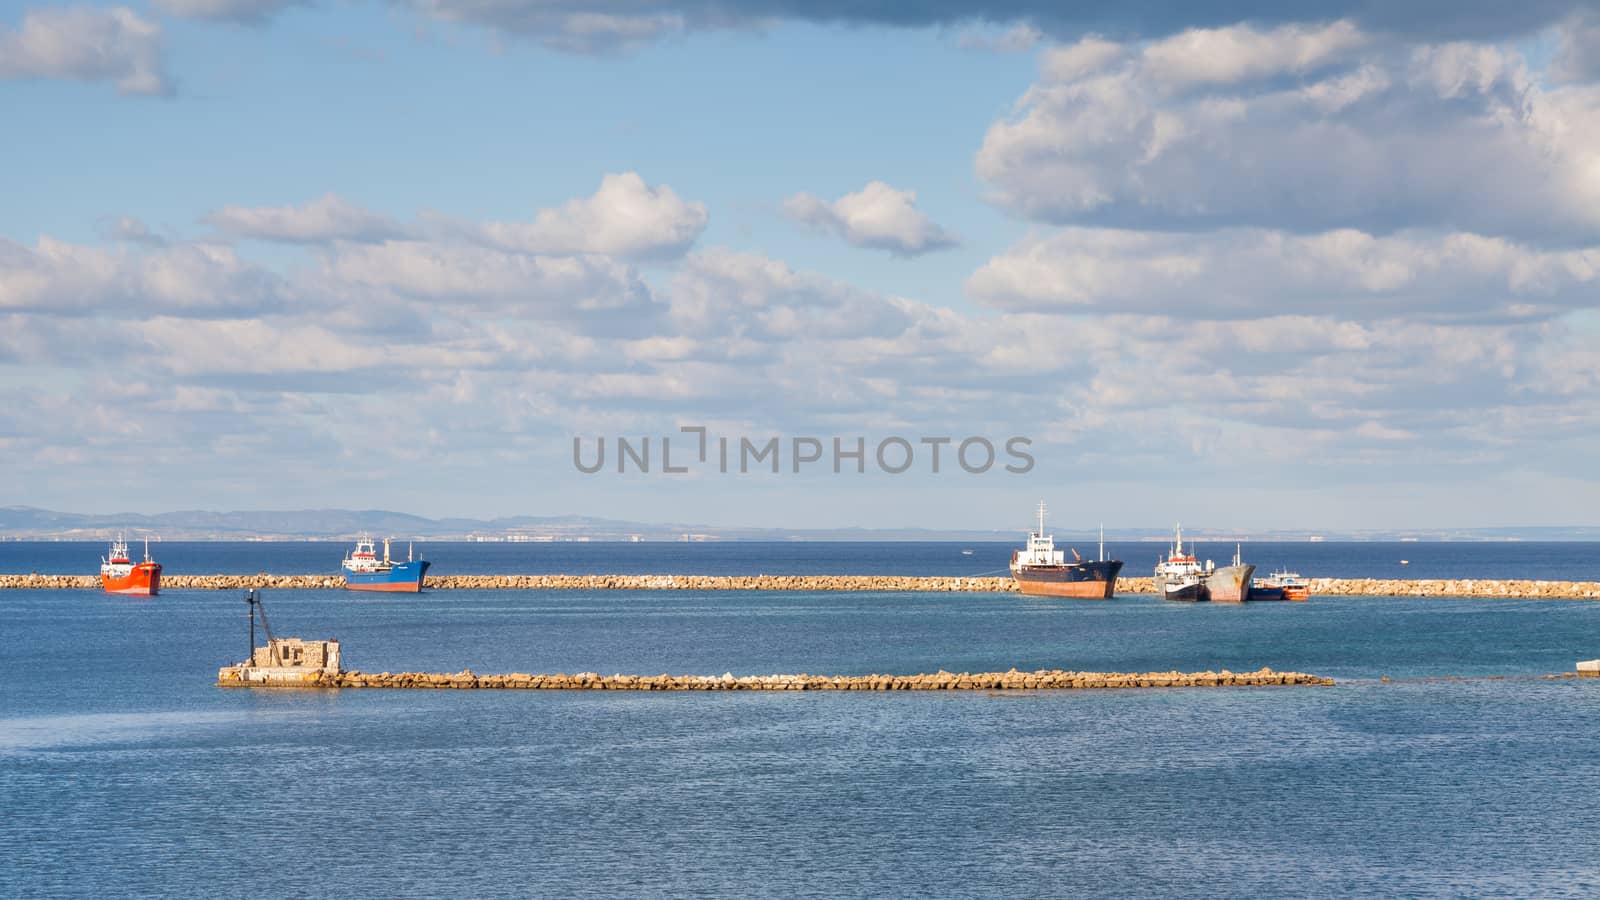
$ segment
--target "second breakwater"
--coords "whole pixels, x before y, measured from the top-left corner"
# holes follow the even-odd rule
[[[426,577],[424,587],[430,590],[654,590],[792,592],[1016,592],[1016,585],[1009,577],[931,577],[864,575],[745,576],[671,575],[446,575]],[[1312,596],[1448,597],[1518,599],[1600,599],[1600,582],[1574,581],[1458,579],[1421,579],[1415,580],[1310,578]],[[163,589],[238,590],[256,588],[303,590],[342,589],[345,581],[338,575],[162,575]],[[99,577],[88,575],[0,574],[0,589],[99,589]],[[1120,577],[1116,592],[1126,594],[1154,593],[1151,577]]]

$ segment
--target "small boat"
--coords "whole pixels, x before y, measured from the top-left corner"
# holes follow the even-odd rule
[[[1113,597],[1117,577],[1123,565],[1120,560],[1105,560],[1103,535],[1100,546],[1100,560],[1085,561],[1073,550],[1074,562],[1066,563],[1064,551],[1054,549],[1053,536],[1044,533],[1045,504],[1041,502],[1038,508],[1038,530],[1030,532],[1026,549],[1014,551],[1009,567],[1021,593],[1028,595],[1101,599]]]
[[[431,563],[414,559],[409,545],[407,561],[393,561],[390,557],[390,539],[383,540],[383,553],[381,562],[376,554],[373,540],[365,535],[356,542],[355,550],[343,560],[342,568],[347,590],[394,592],[420,592],[424,575]]]
[[[1299,601],[1307,600],[1309,596],[1309,581],[1297,573],[1284,571],[1272,572],[1269,576],[1255,582],[1251,587],[1250,601],[1268,601],[1272,600]]]
[[[103,557],[100,572],[104,592],[115,594],[154,596],[159,595],[159,585],[162,566],[151,559],[148,546],[149,540],[145,538],[144,559],[138,564],[131,560],[124,537],[120,533],[111,546],[109,556]]]
[[[969,556],[973,555],[974,550],[968,549],[961,550],[961,555],[965,556]]]

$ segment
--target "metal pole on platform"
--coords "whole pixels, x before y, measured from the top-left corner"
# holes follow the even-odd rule
[[[252,589],[247,592],[245,600],[248,606],[249,611],[250,647],[246,661],[246,665],[253,665],[255,634],[255,605],[257,601],[255,597],[255,591]]]

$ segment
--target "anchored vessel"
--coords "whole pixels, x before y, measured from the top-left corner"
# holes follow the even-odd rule
[[[1218,568],[1209,560],[1202,566],[1194,554],[1183,549],[1180,524],[1176,530],[1175,542],[1167,557],[1158,561],[1154,571],[1154,583],[1157,594],[1167,599],[1191,602],[1243,602],[1250,597],[1255,566],[1242,563],[1238,547],[1231,565]]]
[[[151,596],[158,595],[162,566],[151,559],[148,544],[148,538],[145,539],[144,560],[137,564],[131,560],[124,537],[120,533],[111,546],[109,556],[103,557],[100,573],[104,591],[108,593]]]
[[[430,564],[426,561],[413,559],[412,549],[408,544],[408,557],[406,561],[392,561],[390,557],[390,539],[384,538],[382,560],[377,557],[371,537],[363,536],[356,544],[356,548],[343,560],[342,567],[347,590],[398,592],[420,592],[424,575]]]
[[[1303,576],[1292,572],[1278,571],[1256,581],[1252,584],[1249,597],[1250,601],[1274,600],[1303,601],[1309,598],[1309,583]]]
[[[1074,562],[1066,563],[1064,551],[1054,549],[1053,536],[1044,533],[1045,504],[1041,502],[1038,509],[1038,530],[1030,533],[1026,549],[1013,552],[1010,568],[1021,593],[1031,595],[1107,599],[1113,596],[1116,580],[1123,563],[1118,560],[1104,560],[1103,531],[1098,560],[1085,561],[1073,550]]]
[[[1255,566],[1242,563],[1240,547],[1236,544],[1236,551],[1231,564],[1211,571],[1206,575],[1205,584],[1209,599],[1214,602],[1244,602],[1250,599],[1252,589]]]

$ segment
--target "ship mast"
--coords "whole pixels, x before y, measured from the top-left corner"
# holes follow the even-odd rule
[[[1040,501],[1038,508],[1038,529],[1035,536],[1042,537],[1044,534],[1044,520],[1046,507],[1044,502]]]
[[[1099,561],[1104,562],[1104,528],[1102,522],[1099,527]]]

